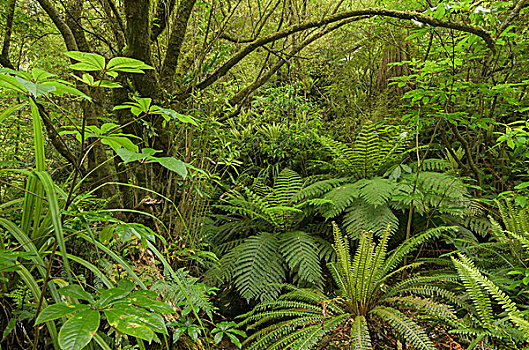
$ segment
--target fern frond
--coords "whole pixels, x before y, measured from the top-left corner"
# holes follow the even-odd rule
[[[451,256],[452,260],[464,282],[468,281],[466,285],[472,285],[472,289],[467,289],[471,295],[472,299],[476,306],[486,304],[484,305],[490,304],[490,299],[488,302],[483,300],[485,297],[488,301],[488,296],[484,296],[480,293],[474,293],[474,285],[477,284],[487,291],[502,307],[507,313],[510,320],[529,338],[529,321],[526,320],[514,302],[500,289],[491,281],[480,272],[474,265],[472,261],[462,254],[458,252],[458,258]],[[492,315],[489,316],[489,311],[485,310],[485,317],[491,317],[482,321],[488,323],[492,323]]]
[[[236,262],[233,265],[233,276],[235,280],[235,286],[240,293],[242,297],[248,300],[256,298],[263,300],[270,300],[276,298],[279,294],[279,288],[269,283],[280,283],[284,281],[285,277],[285,272],[282,263],[283,259],[278,252],[278,247],[279,243],[277,239],[274,235],[267,233],[263,233],[247,239],[233,251],[237,258]]]
[[[360,200],[358,200],[353,202],[344,214],[343,224],[348,235],[354,238],[358,237],[359,233],[363,230],[371,231],[379,235],[384,232],[386,228],[390,225],[390,232],[393,233],[398,229],[399,225],[398,219],[390,208],[386,205],[374,207]]]
[[[434,158],[429,158],[431,159],[426,159],[421,162],[421,171],[431,171],[440,172],[438,171],[444,172],[452,169],[452,164],[448,161],[444,159]],[[411,168],[415,171],[417,170],[417,164],[414,164],[415,166]]]
[[[364,316],[358,315],[354,320],[351,330],[350,336],[351,338],[351,342],[353,349],[358,350],[372,350],[371,339],[369,334],[369,330],[367,326],[366,320]]]
[[[324,180],[316,182],[304,188],[294,195],[293,200],[295,202],[299,202],[307,199],[311,199],[320,197],[334,188],[351,181],[351,178],[334,178],[332,179]]]
[[[351,172],[358,178],[363,178],[362,174],[355,163],[356,154],[354,150],[350,147],[340,142],[327,137],[320,137],[320,141],[324,147],[325,147],[333,154],[335,161],[341,163],[345,168]]]
[[[390,305],[394,305],[397,303],[401,303],[405,305],[418,311],[422,311],[431,316],[435,317],[439,317],[445,319],[454,319],[457,317],[455,314],[453,309],[448,305],[442,304],[432,300],[411,296],[402,296],[400,297],[396,297],[384,299],[384,303]]]
[[[346,184],[342,186],[336,187],[326,194],[324,198],[333,202],[333,206],[324,207],[322,212],[323,216],[327,219],[335,217],[340,214],[348,207],[352,204],[354,200],[360,196],[360,191],[363,184],[357,181],[357,182]]]
[[[373,265],[375,246],[373,242],[373,233],[364,231],[359,240],[359,244],[353,258],[352,269],[345,273],[352,275],[352,276],[348,291],[348,298],[352,300],[357,299],[362,301],[366,300],[367,290],[369,289],[368,280],[368,274],[373,270]]]
[[[359,194],[362,199],[367,203],[375,207],[386,204],[393,193],[395,189],[395,183],[387,179],[382,178],[378,177],[375,177],[371,179],[364,179],[358,181],[360,188]]]
[[[281,234],[280,239],[280,250],[290,269],[297,271],[298,275],[302,280],[319,285],[322,283],[322,274],[317,246],[311,235],[301,231],[292,231]]]
[[[435,350],[435,347],[431,341],[421,328],[416,323],[394,308],[379,306],[370,311],[386,321],[404,338],[408,341],[413,348],[420,350]]]
[[[302,179],[295,171],[285,168],[279,174],[274,181],[274,185],[273,190],[275,195],[278,199],[280,204],[285,206],[292,203],[295,195],[301,190],[303,183]]]
[[[403,260],[405,256],[416,249],[422,244],[431,239],[436,238],[443,232],[451,231],[456,229],[456,227],[444,226],[432,228],[420,234],[413,237],[396,248],[388,257],[383,267],[380,271],[379,275],[379,279],[381,279]]]

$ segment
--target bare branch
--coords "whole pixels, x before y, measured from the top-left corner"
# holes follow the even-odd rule
[[[280,59],[274,63],[266,73],[259,77],[251,84],[242,89],[234,96],[229,101],[230,105],[237,105],[244,101],[251,93],[260,87],[270,79],[288,60]],[[314,41],[339,28],[346,24],[356,21],[364,19],[364,17],[358,17],[341,21],[318,32],[306,39],[294,48],[292,50],[288,55],[288,59],[292,58],[300,52],[304,48]]]

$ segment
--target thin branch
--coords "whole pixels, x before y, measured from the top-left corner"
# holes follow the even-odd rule
[[[501,25],[494,37],[494,40],[497,40],[500,36],[508,27],[514,20],[519,14],[519,13],[525,6],[529,4],[529,0],[519,0],[513,10],[507,18]]]

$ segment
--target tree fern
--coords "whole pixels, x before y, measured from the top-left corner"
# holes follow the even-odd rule
[[[383,174],[387,165],[390,164],[401,157],[409,144],[409,140],[406,133],[398,132],[397,128],[382,124],[377,124],[370,122],[366,122],[360,128],[352,147],[350,147],[340,142],[324,137],[320,138],[321,143],[333,154],[335,161],[339,163],[343,166],[358,179],[366,178],[370,178],[378,174]]]
[[[234,288],[246,299],[270,300],[276,298],[280,289],[277,285],[288,280],[304,285],[320,286],[322,282],[322,261],[328,261],[332,256],[327,242],[317,238],[317,234],[300,230],[302,222],[309,222],[312,213],[330,202],[324,199],[299,199],[298,192],[302,191],[304,180],[292,170],[284,169],[277,176],[272,187],[268,187],[260,181],[255,181],[251,187],[241,186],[242,192],[232,191],[224,196],[223,203],[215,206],[228,214],[216,217],[221,219],[218,226],[209,232],[210,244],[217,248],[217,253],[224,253],[217,266],[208,271],[209,279],[223,283],[234,281]]]

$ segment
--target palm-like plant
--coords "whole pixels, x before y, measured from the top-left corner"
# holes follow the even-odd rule
[[[335,224],[334,229],[335,240],[336,262],[330,263],[329,268],[339,291],[334,295],[328,296],[318,291],[288,286],[289,291],[276,300],[262,303],[244,316],[245,320],[241,323],[253,328],[265,327],[256,332],[247,339],[248,349],[317,349],[332,345],[344,345],[348,348],[361,350],[373,348],[372,335],[376,324],[382,322],[391,327],[399,337],[403,338],[415,349],[435,349],[433,344],[419,324],[409,317],[410,313],[433,316],[451,320],[456,319],[450,307],[437,302],[432,298],[421,298],[422,294],[431,296],[443,290],[432,284],[432,281],[441,280],[441,276],[410,277],[392,285],[392,280],[405,270],[419,265],[415,263],[398,267],[403,258],[419,245],[448,228],[433,228],[400,245],[388,255],[387,249],[390,233],[389,229],[385,230],[378,244],[374,242],[373,233],[365,232],[361,235],[358,247],[352,257],[348,241]]]
[[[210,273],[222,282],[233,281],[237,291],[246,299],[272,300],[279,295],[280,289],[276,284],[291,280],[304,284],[319,286],[322,281],[321,260],[328,260],[332,252],[330,245],[320,237],[303,229],[303,221],[313,213],[315,208],[328,201],[317,199],[295,201],[295,196],[303,187],[303,180],[296,172],[285,168],[276,178],[272,188],[258,181],[250,188],[242,186],[243,191],[231,193],[224,199],[224,203],[216,206],[229,214],[221,219],[225,222],[210,238],[212,245],[216,247],[222,256],[217,267]]]

